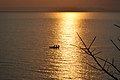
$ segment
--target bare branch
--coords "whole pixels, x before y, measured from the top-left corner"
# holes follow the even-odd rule
[[[93,39],[89,47],[87,48],[86,44],[85,43],[79,35],[77,32],[77,34],[78,36],[82,42],[85,48],[86,49],[81,49],[84,51],[93,58],[93,59],[100,68],[107,74],[112,78],[116,80],[118,80],[118,78],[116,77],[108,71],[108,68],[107,70],[105,69],[106,63],[108,63],[112,65],[114,67],[115,67],[116,71],[117,69],[112,63],[111,63],[106,60],[105,60],[101,58],[99,58],[105,62],[103,67],[102,65],[101,65],[97,59],[95,55],[92,55],[94,54],[90,51],[90,47],[91,47],[93,43],[96,38],[96,37]],[[89,64],[88,63],[88,65],[89,65]],[[120,70],[118,70],[118,71],[119,71]]]
[[[85,48],[87,49],[87,46],[86,45],[78,33],[77,34],[79,38],[82,42]]]
[[[76,46],[76,45],[71,44],[69,45],[74,46],[81,49],[81,47],[80,46]]]
[[[120,28],[120,26],[116,24],[112,24],[115,26],[119,28]]]
[[[93,53],[96,49],[95,47],[91,52]]]
[[[107,60],[106,58],[104,65],[103,64],[103,68],[105,68]]]
[[[88,48],[89,49],[90,49],[96,38],[96,36],[95,36]]]
[[[120,75],[120,73],[114,72],[115,74]]]
[[[111,40],[111,41],[116,48],[120,51],[120,48],[115,44],[113,40]]]
[[[107,61],[107,63],[113,67],[114,69],[120,73],[120,71],[116,66],[111,63]],[[96,56],[96,58],[101,59],[99,60],[105,61],[105,60],[101,58]]]
[[[110,66],[107,66],[107,71],[109,71]]]
[[[93,54],[94,56],[101,53],[103,51],[99,51],[99,52]]]
[[[114,65],[114,57],[112,60],[112,64]]]
[[[119,37],[118,40],[119,41],[120,41]]]
[[[97,70],[102,71],[102,70],[88,63],[85,63],[88,65],[93,68]]]

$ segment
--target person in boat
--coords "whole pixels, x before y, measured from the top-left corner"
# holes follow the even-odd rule
[[[49,48],[59,48],[61,46],[57,45],[53,45],[55,46],[49,46]]]

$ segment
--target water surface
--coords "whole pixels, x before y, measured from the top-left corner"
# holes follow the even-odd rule
[[[120,67],[120,61],[119,59],[120,55],[117,54],[119,53],[117,50],[110,41],[111,39],[118,43],[117,38],[120,37],[120,29],[119,29],[112,24],[120,24],[120,13],[104,13],[98,12],[100,13],[90,12],[49,12],[51,13],[39,12],[0,12],[0,80],[106,80],[107,75],[103,74],[97,70],[86,64],[86,63],[90,63],[92,65],[96,65],[92,59],[88,56],[81,50],[73,45],[79,46],[83,46],[79,39],[79,38],[76,33],[77,32],[83,39],[86,43],[88,46],[95,35],[97,38],[92,48],[96,48],[97,50],[95,51],[101,51],[103,52],[97,56],[99,56],[105,59],[105,58],[109,58],[110,61],[114,56],[116,63],[117,66]],[[55,44],[60,45],[60,49],[49,49],[49,46]]]

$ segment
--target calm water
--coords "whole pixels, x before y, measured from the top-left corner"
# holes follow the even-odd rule
[[[116,64],[119,68],[120,70],[120,59],[119,61],[120,54],[110,41],[111,39],[118,43],[117,38],[120,37],[120,29],[114,26],[113,24],[119,24],[120,26],[120,13],[97,13],[85,12],[87,13],[81,12],[76,13],[64,12],[53,12],[49,13],[31,12],[0,12],[0,80],[107,80],[108,76],[102,73],[88,65],[85,63],[89,63],[92,65],[96,65],[92,59],[82,51],[73,45],[80,46],[82,46],[82,43],[80,42],[76,32],[80,33],[79,34],[83,39],[86,43],[88,45],[95,35],[97,38],[93,46],[91,47],[96,48],[96,53],[97,51],[101,51],[103,52],[97,56],[99,56],[105,59],[106,59],[107,57],[110,62],[112,58],[115,58],[115,62]],[[49,49],[49,46],[56,44],[60,45],[60,49]]]

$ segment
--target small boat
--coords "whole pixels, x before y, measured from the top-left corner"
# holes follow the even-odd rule
[[[52,45],[54,46],[49,46],[49,48],[54,49],[59,49],[60,45]]]

